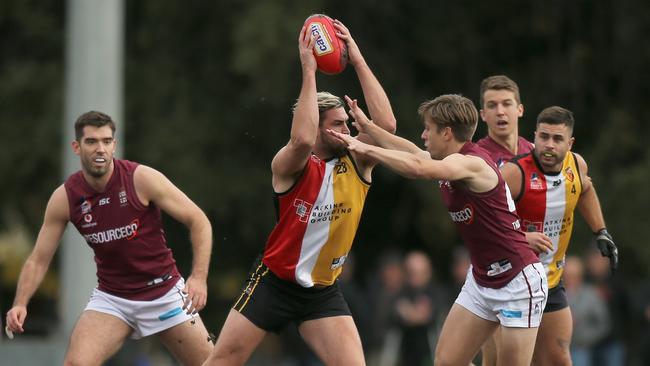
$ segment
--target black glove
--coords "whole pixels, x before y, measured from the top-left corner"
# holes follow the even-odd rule
[[[596,242],[602,256],[609,257],[610,262],[610,266],[613,271],[617,269],[618,265],[618,251],[617,247],[613,241],[612,237],[604,227],[596,233]]]

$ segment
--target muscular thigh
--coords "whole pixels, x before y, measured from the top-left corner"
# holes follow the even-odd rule
[[[483,342],[492,334],[497,327],[498,323],[481,318],[459,304],[455,303],[449,313],[443,325],[436,349],[435,361],[437,365],[453,365],[451,364],[465,365],[469,364],[478,351]]]
[[[87,310],[83,312],[75,326],[70,338],[70,342],[66,356],[66,364],[100,365],[102,363],[119,350],[125,339],[131,334],[132,330],[124,321],[115,316],[90,310]]]
[[[312,348],[325,365],[365,365],[361,341],[355,324],[351,316],[332,316],[302,322],[298,329],[305,342]]]
[[[170,352],[184,365],[201,365],[207,358],[213,347],[212,338],[203,323],[200,317],[196,316],[194,319],[186,321],[159,333],[158,337]]]

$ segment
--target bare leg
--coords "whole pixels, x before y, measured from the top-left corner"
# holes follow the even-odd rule
[[[520,365],[530,365],[533,355],[538,328],[523,328],[507,327],[501,326],[498,339],[496,339],[497,347],[497,365],[501,366]]]
[[[496,340],[499,336],[498,334],[500,328],[497,328],[494,334],[488,338],[481,348],[482,355],[481,360],[482,358],[482,366],[496,366],[497,362],[497,345]]]
[[[68,366],[85,365],[100,365],[119,350],[126,338],[131,334],[132,330],[124,321],[115,316],[108,314],[90,310],[86,310],[81,315],[74,328],[70,338],[70,343],[65,358],[64,365]]]
[[[560,310],[543,314],[538,334],[533,358],[535,365],[571,365],[570,348],[570,342],[572,334],[572,318],[570,308],[567,307]]]
[[[220,366],[225,365],[243,365],[266,335],[266,332],[255,325],[237,311],[231,309],[219,336],[215,346],[204,365]]]
[[[200,317],[196,316],[195,318],[175,326],[159,333],[158,336],[161,341],[166,347],[183,365],[190,366],[194,365],[199,366],[205,361],[213,348],[213,345],[208,332],[205,327]]]
[[[365,363],[361,341],[355,324],[351,316],[335,316],[306,321],[299,326],[299,331],[303,338],[325,365],[330,366],[340,365],[351,366],[364,366]]]
[[[454,303],[444,323],[435,353],[435,365],[443,366],[450,365],[469,365],[483,343],[494,331],[497,327],[498,323],[486,320],[477,316],[457,303]]]

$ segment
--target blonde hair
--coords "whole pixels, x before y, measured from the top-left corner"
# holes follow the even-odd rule
[[[319,112],[319,119],[323,119],[322,118],[323,113],[329,110],[345,106],[343,99],[326,91],[322,91],[317,93],[317,101]],[[299,100],[297,100],[292,107],[292,112],[294,112],[298,104]]]
[[[423,102],[419,107],[418,112],[423,121],[429,121],[436,124],[439,132],[446,127],[450,127],[457,141],[462,142],[470,141],[476,129],[478,121],[478,112],[472,101],[467,98],[460,95],[452,94],[442,95],[432,100]]]

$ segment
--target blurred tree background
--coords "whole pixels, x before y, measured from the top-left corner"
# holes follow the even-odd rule
[[[203,314],[209,327],[217,332],[253,258],[261,251],[274,222],[270,167],[272,156],[288,140],[292,105],[300,89],[300,68],[296,43],[302,22],[309,14],[321,12],[344,21],[389,95],[398,120],[398,134],[418,143],[421,127],[416,111],[421,102],[444,93],[462,93],[478,103],[479,82],[486,76],[503,73],[518,81],[526,111],[520,122],[520,135],[532,139],[536,114],[547,105],[561,105],[575,112],[576,121],[574,150],[585,156],[600,196],[607,223],[621,251],[621,272],[640,282],[650,274],[650,246],[641,232],[650,207],[650,191],[645,187],[650,176],[650,127],[645,119],[650,115],[650,2],[638,0],[477,2],[473,1],[305,1],[269,0],[261,2],[236,0],[167,2],[150,0],[126,1],[125,120],[117,123],[125,132],[123,157],[160,169],[204,209],[213,223],[215,236],[210,282],[210,304]],[[0,3],[0,224],[0,267],[4,272],[0,303],[6,312],[22,260],[8,260],[16,233],[24,231],[31,249],[50,193],[61,181],[61,120],[63,113],[65,26],[65,3],[60,1],[4,0]],[[353,250],[360,279],[369,282],[380,252],[390,248],[427,250],[441,278],[446,278],[451,250],[461,243],[441,203],[437,188],[428,183],[405,180],[381,167],[375,170],[372,188]],[[318,75],[319,89],[361,98],[361,90],[352,67],[337,76]],[[166,220],[169,241],[183,273],[189,273],[191,253],[186,231],[172,220]],[[589,230],[579,218],[570,252],[580,252],[592,238]],[[486,128],[481,121],[475,139],[486,135]]]

